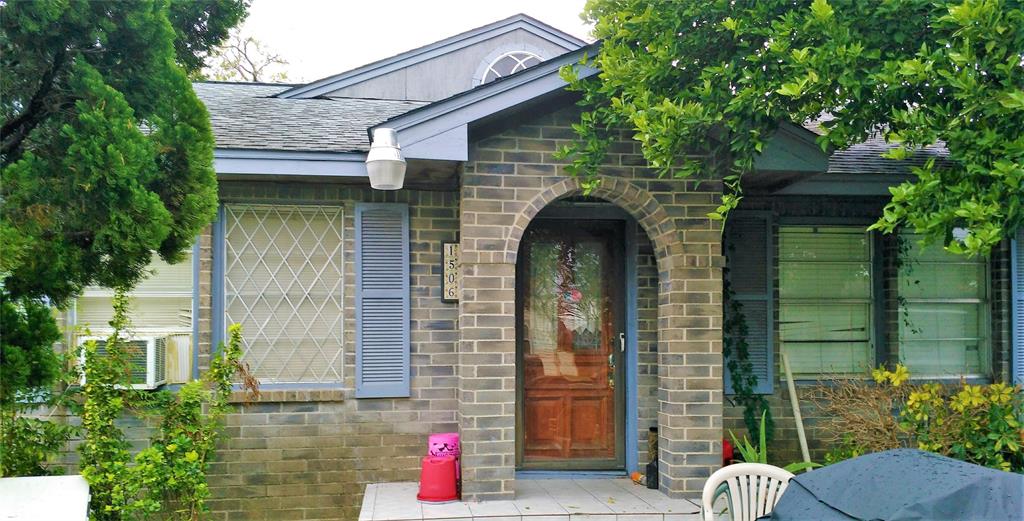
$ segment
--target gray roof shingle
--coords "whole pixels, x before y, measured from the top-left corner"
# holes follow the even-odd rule
[[[346,98],[282,99],[269,97],[293,86],[287,85],[199,82],[192,86],[209,111],[217,148],[230,149],[252,149],[294,151],[361,152],[369,149],[367,129],[390,118],[425,104],[415,101]]]
[[[866,141],[834,152],[829,159],[828,173],[911,174],[911,168],[922,166],[930,159],[934,158],[937,164],[941,163],[948,158],[950,152],[940,143],[915,150],[911,155],[902,160],[886,159],[881,155],[897,146],[886,142],[883,137],[871,137]]]
[[[884,153],[895,148],[895,144],[887,143],[881,133],[875,133],[863,142],[833,152],[829,159],[828,173],[841,173],[900,174],[911,174],[911,168],[922,166],[930,159],[934,158],[939,164],[948,158],[949,152],[941,141],[934,145],[917,149],[909,156],[902,160],[894,160],[881,157]],[[808,130],[819,135],[823,135],[822,121],[829,118],[810,122],[803,126]]]
[[[194,84],[195,91],[209,110],[217,147],[225,149],[249,149],[322,152],[363,152],[370,148],[366,129],[429,103],[420,101],[346,98],[285,99],[270,97],[294,86],[283,84],[265,84],[200,82]],[[913,167],[922,165],[931,157],[941,160],[948,157],[948,151],[941,143],[919,150],[903,161],[884,159],[881,154],[894,147],[879,136],[873,136],[866,141],[834,152],[829,160],[828,173],[905,174]],[[821,133],[819,121],[805,125],[812,132]]]

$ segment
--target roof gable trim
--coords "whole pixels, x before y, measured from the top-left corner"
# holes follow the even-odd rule
[[[339,89],[367,81],[376,77],[423,62],[432,58],[453,52],[480,42],[518,29],[522,29],[571,51],[586,45],[584,41],[525,15],[515,16],[415,49],[332,76],[286,90],[275,96],[281,98],[306,98],[320,96]]]
[[[452,157],[432,157],[431,147],[413,147],[418,143],[430,140],[437,146],[436,138],[445,135],[462,137],[464,131],[449,132],[458,129],[463,129],[471,123],[537,98],[564,89],[567,84],[559,75],[559,69],[565,65],[577,64],[580,77],[589,77],[597,73],[596,69],[578,64],[580,57],[594,46],[581,49],[561,56],[502,79],[413,110],[372,127],[368,131],[371,135],[374,128],[394,128],[399,133],[399,142],[405,151],[415,150],[419,159],[456,159]]]
[[[244,149],[214,149],[214,170],[219,175],[251,175],[262,176],[267,175],[290,176],[360,177],[368,176],[365,165],[366,153],[304,152],[256,150]]]

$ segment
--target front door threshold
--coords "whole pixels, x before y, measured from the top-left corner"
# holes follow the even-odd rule
[[[517,480],[521,479],[525,480],[534,479],[620,479],[628,474],[623,470],[596,470],[592,471],[576,470],[567,471],[551,470],[517,470],[514,475]]]

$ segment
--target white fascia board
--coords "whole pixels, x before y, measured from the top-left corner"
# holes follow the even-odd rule
[[[468,160],[468,126],[464,124],[427,138],[409,144],[405,144],[401,133],[399,133],[399,142],[402,147],[402,154],[407,159],[422,159],[464,161]]]
[[[333,152],[268,151],[260,150],[216,149],[214,153],[214,167],[217,174],[224,174],[296,176],[349,177],[366,177],[365,153]]]
[[[293,88],[278,94],[277,98],[311,98],[366,81],[385,74],[417,64],[430,59],[462,49],[502,34],[521,29],[542,38],[571,52],[581,47],[581,43],[562,37],[523,18],[509,22],[505,22],[493,27],[485,27],[474,34],[470,34],[455,40],[445,40],[343,73],[322,79],[303,86]]]

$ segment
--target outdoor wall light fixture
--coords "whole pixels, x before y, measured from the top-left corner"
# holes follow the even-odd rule
[[[395,130],[390,128],[378,128],[373,131],[373,137],[371,146],[365,161],[371,187],[380,190],[397,190],[402,188],[406,170],[406,162],[403,158]]]

